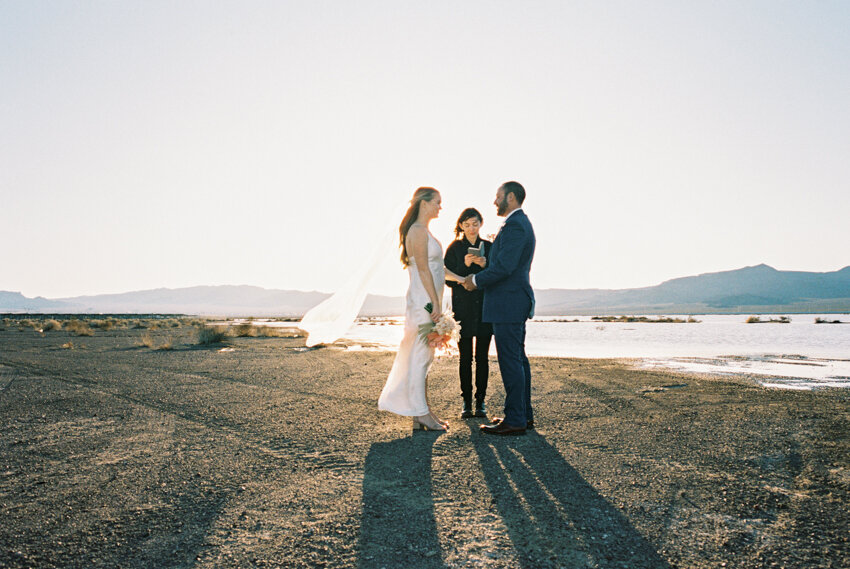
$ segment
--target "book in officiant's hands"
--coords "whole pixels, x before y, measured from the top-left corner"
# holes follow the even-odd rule
[[[468,247],[468,249],[467,254],[476,256],[481,257],[485,257],[484,250],[484,244],[482,243],[479,248],[472,247]]]

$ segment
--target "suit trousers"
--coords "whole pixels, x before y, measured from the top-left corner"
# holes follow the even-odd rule
[[[489,373],[489,365],[488,356],[492,335],[488,333],[476,336],[462,337],[458,340],[459,356],[459,371],[462,399],[466,402],[472,402],[472,379],[473,375],[472,368],[474,353],[475,367],[475,400],[482,403],[486,396]]]
[[[531,404],[531,375],[529,361],[525,352],[526,321],[515,323],[492,323],[500,371],[506,394],[504,412],[504,423],[510,426],[525,427],[528,421],[533,420],[533,412]]]

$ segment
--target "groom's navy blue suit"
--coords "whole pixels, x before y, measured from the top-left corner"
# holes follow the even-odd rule
[[[500,370],[506,393],[504,423],[510,426],[523,427],[534,418],[531,403],[531,378],[529,362],[525,352],[526,320],[533,316],[534,306],[534,296],[529,277],[536,241],[532,225],[522,209],[517,209],[507,217],[504,225],[492,245],[485,269],[474,276],[475,285],[484,291],[482,321],[492,322]]]

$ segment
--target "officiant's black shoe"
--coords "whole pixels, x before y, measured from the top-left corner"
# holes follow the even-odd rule
[[[483,401],[476,401],[474,415],[476,417],[487,417],[487,412],[486,407]]]
[[[475,415],[473,413],[471,401],[464,401],[463,408],[461,415],[461,418],[465,419],[467,418],[471,418]]]

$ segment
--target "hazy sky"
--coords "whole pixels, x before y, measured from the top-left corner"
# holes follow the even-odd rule
[[[391,215],[422,184],[442,190],[444,211],[431,230],[446,246],[459,211],[473,205],[485,214],[484,234],[499,229],[492,200],[499,183],[515,178],[527,188],[526,209],[539,240],[531,280],[536,288],[617,288],[654,285],[668,278],[766,263],[780,269],[831,271],[850,264],[850,1],[498,2],[320,2],[60,2],[0,0],[0,289],[53,297],[206,284],[249,284],[272,288],[333,291],[369,252],[384,229],[398,223]],[[406,274],[390,259],[373,291],[401,296],[406,285]]]

